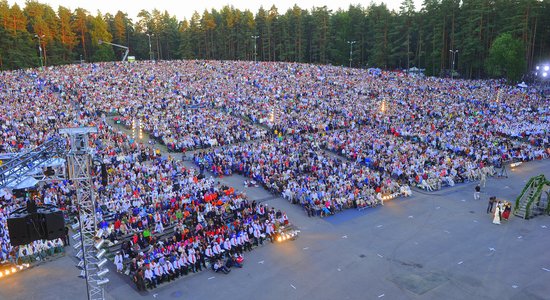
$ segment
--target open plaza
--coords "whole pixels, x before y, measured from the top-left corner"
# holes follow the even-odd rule
[[[106,299],[306,299],[547,299],[549,293],[550,263],[546,255],[549,245],[550,217],[542,216],[529,220],[513,217],[499,226],[492,224],[492,216],[486,214],[488,198],[493,195],[500,199],[513,200],[531,176],[541,174],[549,176],[550,164],[548,160],[523,165],[509,172],[509,178],[489,179],[480,200],[473,200],[473,184],[460,185],[432,193],[415,191],[412,197],[388,201],[384,206],[359,212],[351,210],[322,219],[306,217],[302,210],[279,197],[269,200],[264,203],[284,210],[302,232],[297,240],[263,246],[246,255],[244,268],[235,270],[227,275],[207,271],[169,283],[147,292],[138,292],[127,276],[115,273],[113,264],[109,284],[106,288]],[[78,278],[79,270],[75,267],[76,261],[69,246],[66,255],[1,280],[0,299],[83,299],[87,289],[82,278]],[[261,188],[247,188],[246,192],[251,199],[267,199],[270,195]],[[230,184],[241,185],[243,178],[228,177],[221,179]]]

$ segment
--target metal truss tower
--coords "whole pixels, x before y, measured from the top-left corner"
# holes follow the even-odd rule
[[[70,149],[67,154],[67,164],[68,178],[74,183],[77,197],[77,207],[79,214],[79,222],[80,232],[72,237],[80,241],[75,246],[75,250],[78,250],[77,257],[81,259],[80,265],[83,269],[83,275],[86,279],[88,296],[88,300],[100,300],[104,299],[104,292],[103,285],[108,283],[109,279],[102,277],[109,271],[106,269],[102,269],[108,261],[103,257],[105,250],[99,251],[102,241],[96,237],[97,233],[96,210],[96,204],[92,171],[94,167],[94,162],[91,150],[88,146],[89,138],[89,134],[98,132],[96,127],[86,127],[84,128],[65,128],[60,130],[60,134],[68,134],[70,142]]]

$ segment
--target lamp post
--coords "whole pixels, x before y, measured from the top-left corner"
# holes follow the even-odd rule
[[[350,46],[350,51],[349,66],[351,69],[352,65],[352,58],[353,48],[353,44],[357,43],[355,42],[357,41],[347,41],[347,42]]]
[[[41,39],[45,37],[45,35],[41,35],[35,34],[35,37],[39,38],[38,39],[38,46],[40,61],[41,67],[43,67],[44,66],[42,53],[41,40]]]
[[[458,52],[458,50],[449,50],[451,54],[452,64],[451,74],[451,78],[452,80],[454,76],[455,62],[455,58]]]
[[[150,60],[153,60],[153,56],[151,44],[151,36],[154,36],[154,34],[151,34],[147,33],[146,35],[148,36],[149,48]]]
[[[257,58],[257,39],[260,37],[257,35],[252,35],[254,36],[250,36],[254,39],[254,61],[256,64]]]

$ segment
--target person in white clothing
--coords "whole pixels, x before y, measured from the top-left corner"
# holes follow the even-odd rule
[[[178,259],[174,259],[172,262],[172,265],[174,272],[176,278],[179,278],[180,274],[180,266],[179,261]]]
[[[226,239],[223,244],[224,249],[226,250],[228,254],[231,254],[232,247],[229,238],[226,238]]]
[[[123,257],[119,250],[115,256],[114,258],[114,262],[116,266],[117,272],[122,272],[123,268]]]
[[[180,273],[184,275],[187,275],[188,273],[188,264],[189,266],[187,259],[187,255],[186,257],[185,253],[182,253],[179,258],[178,265],[179,263],[180,269]]]
[[[144,273],[145,280],[149,288],[156,288],[157,282],[156,278],[153,271],[151,270],[151,266],[147,266],[147,268]]]
[[[500,224],[500,216],[501,212],[500,207],[497,203],[497,205],[495,209],[493,220],[493,224],[501,225]],[[500,205],[500,200],[499,203]]]
[[[156,279],[157,277],[157,283],[159,284],[163,282],[165,278],[164,273],[162,267],[158,264],[154,264],[153,270],[155,277]]]
[[[172,264],[167,260],[166,260],[163,265],[163,270],[166,277],[167,281],[171,281],[176,278],[174,273]]]
[[[240,252],[238,248],[238,242],[236,236],[233,234],[230,240],[231,246],[233,251],[236,252]]]
[[[265,234],[267,238],[269,238],[272,243],[274,242],[273,233],[274,235],[274,229],[273,224],[269,221],[266,222],[265,230]]]
[[[206,258],[210,260],[214,257],[214,253],[211,246],[209,244],[206,250],[205,249],[205,254]]]
[[[213,251],[214,254],[216,258],[220,258],[223,253],[223,252],[220,246],[217,242],[214,242]]]

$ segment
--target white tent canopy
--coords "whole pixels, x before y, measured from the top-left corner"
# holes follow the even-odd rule
[[[34,178],[30,176],[26,176],[21,180],[15,181],[7,185],[7,188],[12,189],[23,189],[33,187],[40,182]]]
[[[52,158],[38,165],[28,172],[25,174],[32,175],[40,174],[42,173],[44,168],[51,167],[59,167],[64,166],[65,162],[65,159],[57,158]]]

